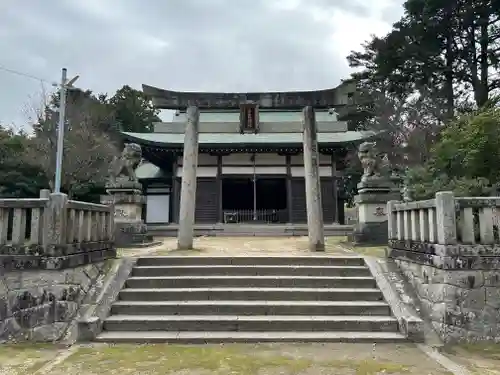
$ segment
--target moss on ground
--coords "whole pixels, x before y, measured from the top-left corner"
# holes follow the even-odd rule
[[[186,346],[157,344],[159,345],[121,345],[96,348],[83,348],[69,357],[66,361],[55,369],[62,373],[69,372],[83,373],[87,372],[96,373],[120,374],[124,375],[142,373],[153,375],[160,374],[173,374],[189,370],[212,374],[226,374],[257,375],[262,368],[279,368],[285,370],[287,374],[298,374],[313,363],[307,360],[298,360],[282,356],[258,356],[246,353],[236,346]]]
[[[500,375],[500,343],[497,344],[493,343],[476,343],[472,344],[461,344],[450,347],[446,347],[444,354],[448,355],[451,359],[460,363],[468,368],[472,375]]]
[[[83,374],[99,374],[106,373],[110,375],[118,374],[125,375],[142,373],[152,375],[169,374],[252,375],[268,374],[297,375],[304,373],[310,370],[316,374],[333,374],[340,370],[347,371],[342,373],[355,375],[400,374],[410,373],[410,368],[400,364],[374,360],[349,360],[315,361],[311,359],[293,357],[273,352],[248,351],[248,346],[232,345],[219,345],[189,346],[158,344],[156,345],[123,345],[82,348],[53,369],[52,374],[78,373]]]
[[[21,343],[19,344],[0,344],[0,374],[4,375],[32,375],[42,368],[45,365],[54,359],[62,349],[53,344],[45,344]]]
[[[118,375],[146,374],[151,375],[298,375],[378,375],[382,374],[405,375],[420,375],[424,374],[443,375],[450,373],[428,359],[411,344],[373,346],[369,344],[293,344],[264,344],[188,345],[150,344],[145,345],[123,344],[93,344],[73,347],[71,353],[65,348],[54,345],[8,345],[0,346],[0,375],[64,375],[68,374],[91,375],[101,374]],[[484,371],[483,374],[496,374]]]
[[[327,362],[323,365],[331,369],[341,369],[352,370],[354,375],[366,375],[389,374],[405,374],[411,372],[411,367],[395,363],[380,361],[372,359],[362,360],[358,361],[354,360],[342,360]]]

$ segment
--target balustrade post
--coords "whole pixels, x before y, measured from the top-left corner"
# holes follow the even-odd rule
[[[107,229],[108,231],[107,236],[107,240],[111,242],[114,242],[115,230],[115,208],[113,204],[112,203],[109,207],[110,212],[109,213],[107,217],[108,223]]]
[[[438,192],[435,197],[436,203],[437,240],[439,244],[446,245],[457,244],[456,216],[454,192],[448,191],[443,192]]]
[[[43,230],[43,246],[47,254],[51,256],[60,256],[61,248],[66,245],[67,233],[67,214],[68,196],[63,193],[51,193],[47,205],[44,211]]]
[[[398,238],[397,231],[398,230],[397,225],[397,213],[393,212],[395,205],[399,202],[396,200],[392,200],[387,203],[387,208],[388,230],[388,239],[391,240],[396,239]]]
[[[50,195],[50,190],[48,189],[41,189],[39,193],[39,197],[42,199],[49,199]]]

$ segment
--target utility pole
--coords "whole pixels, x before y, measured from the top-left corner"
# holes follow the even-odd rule
[[[59,112],[58,131],[57,143],[56,156],[56,167],[55,174],[54,193],[60,193],[61,186],[62,166],[62,160],[64,149],[64,138],[65,122],[66,102],[67,90],[72,88],[72,84],[80,77],[76,76],[68,82],[67,79],[67,69],[63,67],[62,72],[61,83],[59,88],[60,96]]]

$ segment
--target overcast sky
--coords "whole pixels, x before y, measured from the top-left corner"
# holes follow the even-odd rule
[[[51,82],[60,80],[61,67],[67,67],[69,76],[80,75],[77,86],[97,92],[112,93],[125,84],[139,89],[143,83],[176,90],[221,91],[262,91],[329,88],[338,85],[341,79],[348,77],[350,71],[345,59],[350,50],[356,49],[373,34],[383,35],[402,14],[402,0],[47,0],[0,0],[0,123],[21,127],[27,123],[29,109],[40,104],[43,90],[52,91]],[[45,79],[46,83],[4,71],[2,67]]]

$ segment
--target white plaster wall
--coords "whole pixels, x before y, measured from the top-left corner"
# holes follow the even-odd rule
[[[300,154],[296,155],[291,155],[291,164],[294,165],[303,165],[304,163],[304,158],[303,154]],[[319,160],[320,164],[327,164],[331,165],[331,156],[329,155],[321,154],[320,152],[319,156]]]
[[[217,173],[217,167],[213,166],[199,166],[197,169],[197,177],[216,177]],[[178,177],[182,177],[182,167],[178,167],[177,169],[176,176]]]
[[[146,223],[168,223],[170,220],[169,215],[170,195],[146,195]]]
[[[198,155],[198,166],[216,166],[217,164],[217,156],[208,154],[200,153]],[[177,165],[181,166],[183,161],[183,157],[182,156],[177,158]]]
[[[294,177],[304,177],[305,175],[304,167],[295,166],[291,166],[291,175]],[[319,173],[320,177],[328,177],[332,176],[332,170],[331,166],[320,166],[319,169]]]

